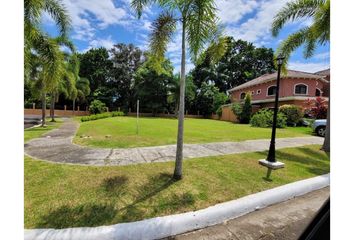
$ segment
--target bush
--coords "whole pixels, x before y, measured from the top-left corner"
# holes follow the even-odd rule
[[[236,115],[240,122],[241,123],[249,124],[252,112],[251,97],[252,96],[248,93],[247,92],[245,99],[244,104],[240,105],[242,104],[236,103],[232,104],[231,109],[235,115]]]
[[[222,107],[221,106],[217,109],[216,113],[220,119],[222,116]]]
[[[81,122],[91,121],[105,118],[121,116],[124,116],[124,113],[122,112],[115,111],[117,112],[109,112],[98,114],[87,116],[81,117]]]
[[[99,100],[95,100],[93,101],[92,101],[89,107],[89,110],[91,114],[99,114],[104,112],[107,111],[107,107],[106,107],[105,103],[104,103]]]
[[[262,109],[252,116],[251,121],[250,119],[251,126],[256,127],[261,127],[263,128],[272,127],[273,121],[273,111],[269,109]],[[277,119],[277,128],[284,128],[286,125],[286,116],[282,113],[278,112]]]
[[[294,105],[284,105],[279,108],[279,112],[284,114],[286,116],[287,120],[287,125],[290,126],[296,126],[300,121],[303,117],[303,112],[301,107]]]

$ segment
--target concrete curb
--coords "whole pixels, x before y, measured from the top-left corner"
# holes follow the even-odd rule
[[[57,230],[53,229],[39,229],[25,230],[24,237],[25,240],[82,240],[115,240],[120,239],[124,240],[149,239],[158,239],[183,233],[210,226],[221,223],[227,220],[233,219],[262,208],[300,196],[310,192],[316,190],[329,186],[330,182],[330,174],[326,174],[321,176],[299,181],[254,194],[249,195],[242,198],[219,204],[201,210],[161,217],[153,218],[135,222],[118,224],[109,226],[72,228],[62,229]]]

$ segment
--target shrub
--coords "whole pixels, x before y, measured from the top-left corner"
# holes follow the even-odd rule
[[[109,112],[98,114],[91,115],[89,116],[85,116],[81,117],[81,121],[83,122],[96,120],[105,118],[121,116],[124,116],[124,114],[125,113],[121,112],[115,111],[117,112]]]
[[[222,107],[221,106],[217,109],[216,113],[220,119],[222,116]]]
[[[314,100],[308,100],[307,104],[309,107],[309,108],[305,110],[307,116],[317,119],[326,119],[327,117],[327,108],[325,105],[325,101],[323,98],[319,97],[318,97]],[[314,106],[314,107],[311,106],[315,105]]]
[[[272,127],[273,121],[273,111],[268,109],[262,109],[252,116],[251,121],[250,119],[251,126],[256,127],[261,127],[263,128]],[[284,128],[286,125],[286,116],[282,113],[278,112],[277,119],[277,128]]]
[[[296,126],[302,118],[303,116],[303,112],[301,107],[294,105],[284,105],[279,108],[279,112],[282,113],[286,116],[287,120],[287,125],[290,126]]]
[[[241,123],[249,124],[252,112],[251,97],[252,96],[248,93],[247,92],[244,103],[242,105],[238,103],[236,103],[232,104],[231,109],[235,115],[236,115],[240,122]]]
[[[248,124],[250,122],[252,111],[251,98],[251,94],[247,92],[244,103],[242,107],[242,111],[240,117],[240,122],[243,123]]]
[[[106,105],[104,103],[99,100],[95,100],[93,101],[92,101],[89,107],[89,110],[91,114],[99,114],[104,112],[107,111]]]

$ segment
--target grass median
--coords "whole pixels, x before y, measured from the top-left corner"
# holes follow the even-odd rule
[[[171,178],[174,166],[174,162],[102,167],[69,165],[44,162],[25,157],[25,228],[49,228],[88,227],[113,224],[140,220],[153,217],[185,212],[200,209],[288,183],[324,174],[329,172],[330,164],[328,156],[320,150],[319,144],[304,147],[284,149],[277,151],[277,159],[285,163],[285,168],[272,173],[272,182],[264,180],[266,169],[258,164],[258,159],[266,157],[266,152],[261,152],[190,159],[184,162],[184,178],[180,181],[175,182]]]
[[[177,128],[177,119],[155,118],[139,118],[139,135],[136,134],[136,118],[132,117],[114,117],[81,123],[74,141],[77,144],[103,148],[123,148],[149,146],[155,146],[172,144],[176,144]],[[239,141],[254,139],[268,139],[271,135],[271,128],[258,128],[243,124],[237,124],[229,122],[207,119],[185,119],[184,140],[185,143],[201,143],[216,142]],[[311,128],[307,127],[291,127],[277,130],[277,138],[311,136]]]

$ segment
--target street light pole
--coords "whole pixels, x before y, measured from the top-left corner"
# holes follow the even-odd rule
[[[275,60],[277,60],[278,68],[277,81],[276,86],[276,90],[275,101],[273,117],[272,132],[270,145],[268,154],[267,159],[270,162],[276,162],[275,155],[275,141],[276,133],[277,117],[279,101],[280,80],[281,67],[283,63],[284,57],[280,56]]]
[[[272,170],[276,170],[284,167],[284,163],[283,163],[276,161],[275,154],[275,141],[276,133],[277,117],[279,101],[280,80],[281,68],[283,63],[284,57],[280,55],[276,59],[278,67],[277,79],[276,88],[275,101],[273,117],[272,132],[270,145],[268,155],[266,159],[263,159],[259,160],[259,164],[268,168],[267,172],[266,179],[270,180],[270,177]]]

